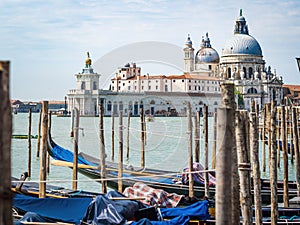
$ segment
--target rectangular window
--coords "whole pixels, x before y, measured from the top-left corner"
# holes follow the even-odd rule
[[[158,90],[158,86],[156,86],[156,90]]]
[[[209,91],[209,87],[207,87],[207,91]]]
[[[168,85],[165,85],[165,92],[168,92]]]
[[[128,90],[130,90],[130,86],[128,86]]]

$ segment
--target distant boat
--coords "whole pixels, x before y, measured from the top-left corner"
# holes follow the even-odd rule
[[[154,116],[152,115],[146,115],[145,117],[145,121],[148,122],[154,122]]]
[[[13,133],[12,138],[17,139],[28,139],[28,135],[24,134],[14,134]],[[31,135],[31,139],[37,139],[38,137],[38,135]]]

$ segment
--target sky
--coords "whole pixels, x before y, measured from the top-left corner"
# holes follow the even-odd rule
[[[241,8],[247,21],[249,32],[259,43],[262,49],[266,66],[271,66],[272,71],[276,70],[276,74],[283,77],[284,84],[300,84],[300,75],[295,58],[300,56],[300,0],[254,0],[250,1],[220,0],[186,0],[182,1],[170,0],[122,0],[118,1],[102,0],[53,0],[49,1],[37,0],[0,0],[0,60],[9,60],[11,64],[11,98],[26,101],[63,100],[68,91],[76,88],[76,80],[74,75],[82,70],[86,57],[86,52],[89,51],[94,64],[95,71],[101,74],[101,85],[103,89],[107,89],[107,83],[114,75],[116,69],[128,62],[136,61],[138,65],[142,67],[142,74],[181,74],[183,66],[183,49],[188,33],[191,36],[195,50],[199,49],[202,37],[208,32],[212,47],[217,50],[220,55],[227,42],[233,35],[234,24]]]

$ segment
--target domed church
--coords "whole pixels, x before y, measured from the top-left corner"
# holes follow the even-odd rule
[[[266,68],[261,47],[259,43],[254,37],[250,35],[247,23],[245,18],[242,14],[242,10],[240,10],[240,14],[235,22],[234,33],[232,37],[227,42],[225,46],[222,50],[222,54],[220,59],[216,50],[212,48],[207,32],[205,39],[203,36],[201,45],[195,56],[190,35],[187,39],[184,50],[184,72],[190,74],[199,74],[208,73],[209,76],[219,78],[221,82],[234,82],[239,98],[238,104],[240,108],[250,109],[252,99],[261,108],[266,103],[268,103],[275,99],[278,104],[283,97],[282,85],[283,83],[282,77],[278,77],[275,72],[271,72],[271,67]]]

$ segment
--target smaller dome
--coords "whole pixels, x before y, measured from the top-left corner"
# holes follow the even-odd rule
[[[219,63],[220,60],[218,52],[215,49],[211,48],[201,48],[196,54],[195,63]]]
[[[219,55],[216,50],[211,47],[210,40],[208,36],[208,34],[207,32],[205,37],[206,38],[202,37],[202,43],[201,43],[199,51],[196,53],[195,62],[196,63],[219,63]]]

